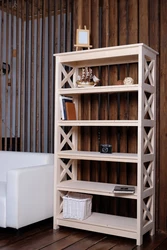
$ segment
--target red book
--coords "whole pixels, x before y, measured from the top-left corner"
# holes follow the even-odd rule
[[[67,120],[76,120],[76,115],[75,104],[72,102],[67,102],[65,103],[66,109]]]

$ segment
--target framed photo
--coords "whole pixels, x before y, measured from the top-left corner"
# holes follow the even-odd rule
[[[77,45],[80,46],[85,47],[89,47],[89,30],[83,29],[77,29],[77,38],[76,42],[77,40]]]
[[[75,46],[77,51],[80,48],[85,47],[83,48],[88,48],[88,49],[92,48],[92,45],[90,45],[90,32],[87,28],[86,30],[86,26],[84,26],[84,29],[80,29],[80,25],[76,32],[76,44],[74,44],[74,48]]]

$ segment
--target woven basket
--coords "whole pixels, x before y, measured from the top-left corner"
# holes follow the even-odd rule
[[[92,203],[92,195],[77,193],[68,192],[68,194],[64,196],[63,197],[63,218],[70,218],[74,219],[83,220],[87,218],[91,215]]]

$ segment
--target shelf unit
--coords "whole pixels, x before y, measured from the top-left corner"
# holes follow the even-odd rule
[[[152,236],[155,232],[155,158],[156,144],[155,140],[156,136],[156,57],[158,53],[143,43],[95,49],[63,53],[54,55],[56,60],[55,93],[55,160],[54,183],[54,230],[60,226],[65,226],[131,238],[137,240],[137,245],[141,245],[143,241],[143,235],[149,231]],[[80,110],[79,107],[82,95],[90,94],[115,93],[120,93],[136,92],[138,97],[138,119],[136,120],[72,120],[61,120],[60,107],[60,95],[72,96],[75,101],[78,118]],[[126,199],[135,199],[137,203],[137,217],[133,218],[93,212],[91,216],[83,221],[70,219],[64,219],[62,215],[63,205],[63,197],[68,191],[77,192],[110,197],[122,197]],[[80,151],[78,147],[79,128],[83,126],[94,127],[94,126],[111,127],[136,127],[137,131],[137,153],[120,153],[114,152],[111,154],[102,154],[99,152]],[[137,166],[137,184],[135,187],[135,194],[127,195],[114,194],[113,191],[115,184],[111,183],[90,182],[77,179],[77,163],[82,160],[109,162],[114,162],[135,163]],[[84,88],[78,88],[76,82],[79,69],[86,66],[90,67],[127,64],[137,63],[137,72],[138,83],[131,85],[121,85],[99,86]],[[63,149],[65,144],[69,146],[70,150]],[[65,127],[70,128],[66,132]]]

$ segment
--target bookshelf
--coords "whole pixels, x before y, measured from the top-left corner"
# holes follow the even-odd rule
[[[155,179],[156,123],[156,58],[158,53],[151,48],[142,43],[129,45],[119,46],[55,54],[56,67],[55,88],[55,149],[54,198],[54,229],[63,226],[71,227],[103,233],[136,239],[137,245],[141,245],[143,241],[143,235],[148,231],[152,236],[155,232]],[[102,213],[92,212],[91,216],[83,221],[63,218],[63,196],[69,191],[115,198],[120,197],[135,200],[137,204],[137,214],[136,218],[115,215]],[[101,120],[81,119],[80,110],[83,95],[91,94],[120,93],[130,93],[132,92],[137,93],[138,100],[137,119],[133,120]],[[119,152],[114,152],[110,154],[103,154],[99,152],[81,150],[79,146],[80,129],[83,127],[98,127],[119,127],[135,127],[137,131],[137,153]],[[134,163],[137,167],[137,181],[134,194],[114,194],[115,183],[108,183],[79,180],[77,170],[79,162],[84,160],[114,163],[118,162],[127,163]],[[85,88],[78,88],[76,83],[79,70],[83,67],[97,67],[113,65],[132,64],[137,64],[137,80],[136,84],[124,85],[116,85],[112,84],[104,87],[101,83],[98,86]],[[76,120],[62,120],[60,109],[60,95],[72,97],[75,104],[76,114]],[[64,147],[68,144],[68,148]]]

